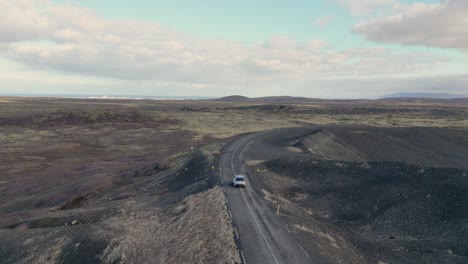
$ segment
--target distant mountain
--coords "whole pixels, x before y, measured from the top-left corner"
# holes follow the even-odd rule
[[[243,96],[237,95],[231,95],[233,96],[228,96],[217,99],[215,99],[216,101],[231,102],[253,102],[274,103],[293,103],[310,102],[327,101],[323,99],[318,99],[302,97],[280,96],[273,96],[265,97],[251,98]]]
[[[305,102],[320,101],[321,99],[310,98],[302,97],[282,96],[271,96],[269,97],[265,97],[253,98],[253,100],[265,102]]]
[[[252,100],[251,98],[239,95],[230,95],[232,96],[228,96],[217,99],[213,99],[216,101],[231,102],[247,102]]]
[[[351,99],[347,100],[341,99],[322,99],[302,97],[282,96],[274,96],[251,98],[239,95],[232,95],[212,100],[214,101],[227,102],[240,102],[263,103],[275,104],[276,103],[290,103],[294,104],[307,103],[332,102],[341,102],[346,101],[360,103],[375,101],[368,99]],[[397,93],[384,96],[376,101],[395,101],[402,102],[423,101],[432,102],[440,100],[444,101],[449,100],[455,102],[468,102],[468,96],[445,93]]]
[[[396,93],[394,94],[386,95],[382,97],[382,99],[393,98],[425,98],[444,99],[449,99],[464,98],[468,96],[465,96],[456,94],[444,93]]]

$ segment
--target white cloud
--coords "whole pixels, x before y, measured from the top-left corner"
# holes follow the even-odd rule
[[[351,15],[356,16],[364,16],[369,15],[376,11],[376,10],[380,10],[393,7],[398,5],[398,2],[395,0],[327,0],[330,2],[338,3],[348,8]]]
[[[320,17],[314,20],[314,24],[320,26],[324,26],[330,23],[335,20],[336,17],[332,15],[325,15],[327,16]]]
[[[188,34],[178,32],[162,25],[126,20],[107,20],[99,17],[92,10],[65,5],[58,5],[46,0],[0,0],[0,48],[0,57],[13,61],[19,62],[32,68],[41,70],[50,69],[58,72],[78,74],[116,80],[130,87],[139,83],[146,87],[184,87],[197,91],[201,89],[236,89],[240,87],[269,87],[280,84],[284,86],[293,85],[297,80],[306,81],[342,78],[396,76],[406,76],[419,73],[436,65],[446,62],[447,58],[426,53],[396,53],[386,49],[354,49],[336,50],[320,39],[303,42],[296,41],[286,36],[278,35],[259,43],[251,44],[219,39],[201,39]]]
[[[375,19],[357,24],[354,28],[354,31],[363,35],[371,40],[389,43],[397,43],[405,45],[416,45],[445,48],[453,48],[468,51],[468,1],[464,0],[449,0],[433,4],[417,3],[410,5],[403,6],[400,10],[392,15]]]

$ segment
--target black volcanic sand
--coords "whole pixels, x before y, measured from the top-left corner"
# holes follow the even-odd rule
[[[275,135],[270,138],[257,141],[256,145],[251,146],[247,159],[256,160],[259,151],[267,148],[270,156],[279,156],[249,167],[252,185],[264,194],[274,208],[281,204],[281,215],[305,248],[318,246],[332,263],[468,263],[468,171],[462,161],[468,154],[465,141],[459,142],[459,147],[444,159],[443,153],[448,151],[447,146],[455,146],[458,140],[466,138],[465,131],[416,128],[394,129],[355,127],[348,126],[314,130],[290,131],[290,137],[285,139]],[[315,139],[316,147],[322,143],[321,152],[313,153],[306,151],[287,157],[287,144],[304,148],[304,140],[296,140],[301,132],[306,140]],[[401,144],[393,148],[409,151],[415,157],[411,159],[392,150],[392,144],[395,140]],[[352,150],[344,154],[326,150],[337,144]],[[373,159],[378,160],[365,162],[329,160],[343,158],[356,159]],[[438,165],[454,165],[460,168],[426,166],[433,161]],[[333,140],[313,136],[325,131]],[[409,159],[422,164],[417,165],[404,161]],[[345,141],[346,137],[356,139],[361,141]],[[320,160],[320,154],[328,155]],[[418,139],[417,135],[426,137]]]
[[[269,188],[274,182],[268,182],[268,174],[260,175],[260,179],[266,182],[261,185],[269,191],[296,202],[302,207],[314,212],[313,219],[333,225],[343,237],[347,237],[356,248],[372,262],[382,261],[392,263],[468,263],[468,170],[448,168],[431,168],[395,162],[380,162],[362,163],[308,160],[282,160],[269,160],[262,165],[270,171],[299,183],[291,186]],[[292,222],[304,224],[308,222],[290,215]]]
[[[313,159],[321,159],[351,161],[400,161],[432,167],[452,167],[468,169],[468,132],[463,130],[439,128],[387,128],[360,126],[331,126],[318,129],[316,132],[304,138],[294,145],[309,153]]]
[[[218,184],[219,179],[210,168],[211,163],[200,151],[196,151],[176,162],[177,166],[161,170],[158,164],[126,172],[117,177],[110,186],[88,194],[71,199],[60,208],[43,213],[41,217],[8,223],[0,227],[0,257],[1,263],[45,263],[53,262],[66,263],[102,263],[100,256],[113,238],[118,235],[119,230],[109,229],[109,224],[102,224],[107,218],[123,215],[137,215],[158,207],[162,212],[172,212],[174,207],[187,196],[205,191],[212,188]],[[46,253],[51,251],[50,245],[57,247],[56,254]]]

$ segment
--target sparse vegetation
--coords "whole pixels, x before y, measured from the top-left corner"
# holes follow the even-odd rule
[[[240,263],[240,258],[233,238],[231,225],[225,204],[223,192],[219,186],[205,192],[189,196],[168,212],[164,212],[154,209],[138,214],[124,214],[109,219],[104,222],[105,230],[114,230],[122,234],[114,237],[105,249],[101,258],[103,263],[178,263]]]
[[[113,100],[0,98],[0,229],[0,259],[6,263],[47,263],[54,262],[121,263],[144,262],[148,260],[160,260],[166,263],[239,262],[225,210],[223,195],[219,188],[209,189],[218,184],[210,169],[223,145],[231,137],[239,134],[284,127],[301,126],[305,124],[355,124],[390,127],[422,126],[427,127],[447,127],[464,130],[468,129],[468,107],[465,101],[428,102],[332,101],[271,103],[253,102]],[[299,225],[298,230],[308,230],[309,226]],[[215,223],[216,229],[208,229]],[[323,238],[327,234],[316,233]]]

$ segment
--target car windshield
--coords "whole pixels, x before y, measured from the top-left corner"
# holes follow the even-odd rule
[[[242,177],[236,177],[236,181],[244,181],[244,178]]]

